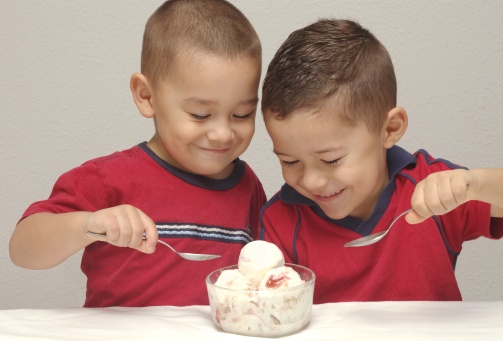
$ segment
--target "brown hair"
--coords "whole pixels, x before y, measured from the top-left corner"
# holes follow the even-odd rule
[[[351,126],[363,121],[371,132],[377,132],[381,127],[389,110],[396,106],[396,80],[392,61],[385,47],[368,31],[355,22],[347,20],[323,19],[292,33],[277,51],[268,68],[262,88],[262,109],[265,120],[271,117],[282,119],[298,109],[304,109],[316,111],[329,105],[338,118]]]
[[[141,72],[151,81],[155,84],[167,76],[173,64],[174,58],[184,53],[191,53],[197,50],[216,54],[231,58],[242,57],[249,57],[256,60],[260,68],[261,62],[261,44],[257,34],[250,22],[236,7],[224,0],[168,0],[161,5],[152,15],[147,22],[144,33],[141,60]]]

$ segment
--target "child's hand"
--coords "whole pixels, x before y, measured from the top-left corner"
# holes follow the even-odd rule
[[[87,234],[95,240],[101,240],[120,247],[128,247],[133,248],[145,253],[151,253],[155,251],[158,237],[157,230],[154,222],[147,215],[137,208],[130,205],[122,205],[97,211],[91,214],[86,223],[84,228],[84,232],[104,233],[107,236],[97,237]],[[144,232],[146,239],[143,239]]]
[[[422,181],[418,183],[411,199],[411,203],[413,211],[407,214],[405,218],[408,223],[413,224],[419,223],[434,215],[442,215],[454,209],[460,205],[472,199],[470,198],[471,188],[477,184],[477,179],[473,173],[467,170],[460,169],[432,173]]]

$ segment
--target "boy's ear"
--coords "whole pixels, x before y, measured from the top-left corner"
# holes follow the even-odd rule
[[[406,131],[408,124],[408,117],[406,112],[404,108],[400,107],[396,107],[389,111],[384,127],[384,148],[390,148],[398,142]]]
[[[155,111],[153,107],[151,99],[152,95],[152,89],[150,83],[144,75],[140,73],[135,73],[131,76],[130,83],[130,87],[135,103],[139,110],[142,115],[147,118],[151,118],[155,116]]]

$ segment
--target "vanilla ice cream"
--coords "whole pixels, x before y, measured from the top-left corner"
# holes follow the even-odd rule
[[[290,267],[283,266],[272,269],[265,273],[258,286],[258,290],[270,290],[282,288],[286,288],[298,285],[304,282],[300,277],[300,275],[294,270]]]
[[[231,289],[240,290],[249,290],[251,286],[250,282],[247,277],[242,274],[237,268],[232,270],[226,270],[222,272],[217,281],[215,285]]]
[[[266,272],[270,270],[284,265],[285,262],[284,257],[280,249],[275,244],[260,240],[256,240],[245,245],[241,250],[238,263],[238,270],[249,279],[254,287],[258,286]]]

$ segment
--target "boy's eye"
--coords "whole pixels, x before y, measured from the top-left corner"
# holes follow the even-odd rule
[[[237,119],[240,120],[244,120],[248,119],[252,117],[255,111],[252,112],[247,114],[242,115],[240,114],[236,114],[232,115]]]
[[[334,160],[328,161],[322,160],[323,163],[329,166],[332,166],[338,164],[340,162],[341,158],[339,158]]]
[[[207,119],[210,115],[202,114],[189,113],[191,117],[197,120],[203,120]]]
[[[299,162],[297,161],[290,161],[280,160],[281,165],[284,166],[289,167],[293,166]]]

